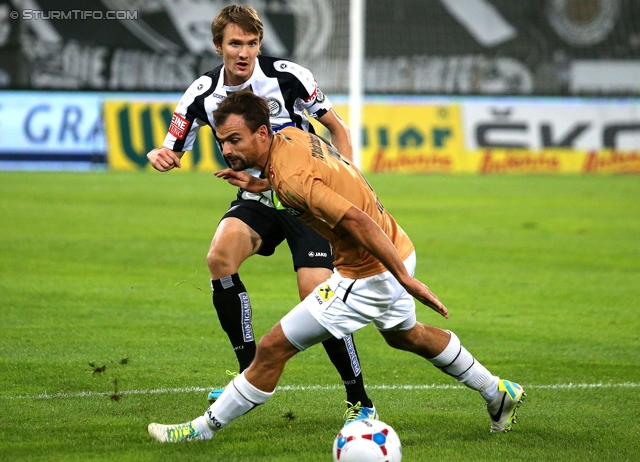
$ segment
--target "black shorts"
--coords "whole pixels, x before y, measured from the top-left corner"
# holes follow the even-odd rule
[[[331,247],[328,241],[322,237],[299,219],[294,217],[284,210],[278,210],[253,200],[240,199],[232,201],[228,211],[224,214],[223,218],[233,217],[241,220],[259,234],[262,240],[262,245],[257,254],[264,256],[271,256],[275,251],[276,247],[286,239],[291,252],[295,271],[302,267],[317,268],[317,267],[333,269],[333,259]]]

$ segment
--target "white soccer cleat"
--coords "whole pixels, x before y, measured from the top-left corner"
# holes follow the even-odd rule
[[[491,418],[491,427],[490,432],[510,432],[512,424],[516,423],[516,413],[518,408],[522,403],[526,395],[523,388],[517,383],[501,379],[498,384],[499,395],[492,402],[487,404],[487,409]]]
[[[347,401],[348,407],[344,415],[345,422],[345,426],[356,421],[361,420],[367,419],[376,420],[380,420],[374,405],[372,408],[362,406],[360,400],[354,405]]]
[[[186,422],[186,423],[174,425],[166,425],[155,423],[148,424],[148,431],[150,436],[157,441],[162,443],[169,442],[175,443],[180,442],[201,440],[206,438],[200,432],[196,430],[191,422]]]

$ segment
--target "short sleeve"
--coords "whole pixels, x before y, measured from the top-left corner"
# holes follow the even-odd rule
[[[310,210],[313,215],[322,220],[333,229],[339,223],[350,208],[354,205],[343,197],[333,191],[318,179],[314,184],[309,205]]]
[[[294,76],[299,82],[298,90],[296,95],[301,105],[307,112],[312,117],[317,119],[327,113],[332,107],[332,103],[320,89],[311,71],[295,63],[285,60],[281,60],[274,63],[275,68],[281,72],[286,72]]]
[[[191,84],[190,86],[180,99],[176,108],[172,116],[168,132],[162,145],[174,151],[186,151],[192,149],[194,143],[198,132],[201,127],[208,124],[208,120],[202,120],[200,112],[202,112],[198,106],[197,97],[206,91],[211,87],[212,81],[210,77],[206,76],[202,76]]]
[[[346,213],[354,205],[340,195],[334,192],[319,179],[311,177],[301,178],[297,175],[291,178],[292,181],[284,181],[282,187],[282,191],[278,191],[278,196],[285,199],[291,206],[298,209],[303,208],[317,218],[324,222],[332,229],[340,222]]]

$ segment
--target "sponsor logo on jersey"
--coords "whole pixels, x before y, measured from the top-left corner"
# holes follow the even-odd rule
[[[318,89],[316,85],[314,89],[314,90],[310,96],[306,99],[305,98],[305,102],[308,102],[317,97]],[[323,98],[324,100],[324,97]]]
[[[291,216],[297,217],[303,214],[303,212],[299,210],[286,206],[281,202],[276,193],[272,188],[272,195],[274,207],[278,210],[284,210],[288,212]],[[274,177],[273,173],[270,166],[270,173],[272,178]]]
[[[213,97],[221,100],[225,99],[225,96],[215,93],[212,94]]]
[[[269,108],[269,112],[271,117],[275,117],[280,114],[282,107],[281,103],[275,98],[271,97],[270,98],[266,98]]]
[[[325,96],[322,91],[318,88],[315,100],[317,103],[321,103],[324,102],[325,98]]]
[[[188,121],[184,117],[177,113],[174,113],[170,124],[169,131],[173,136],[180,140],[184,140],[186,136],[188,127],[189,125]]]
[[[329,285],[330,284],[326,284],[318,289],[318,293],[321,298],[325,303],[335,295],[334,292]]]
[[[247,342],[254,341],[254,336],[252,328],[252,314],[250,302],[247,292],[239,293],[242,309],[242,317],[243,331],[244,341]]]
[[[297,199],[298,198],[287,190],[285,192],[285,197],[290,201],[294,203],[294,204],[304,208],[308,208],[305,203]]]

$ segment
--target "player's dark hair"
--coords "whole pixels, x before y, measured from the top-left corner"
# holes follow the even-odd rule
[[[223,41],[223,35],[225,27],[230,23],[235,24],[246,33],[259,35],[260,44],[263,38],[264,26],[258,15],[257,11],[252,7],[245,5],[230,5],[223,8],[213,20],[211,27],[214,44],[221,46]]]
[[[223,125],[231,114],[241,115],[247,127],[253,134],[263,125],[267,127],[269,134],[272,133],[270,122],[270,116],[268,103],[262,98],[247,90],[242,91],[236,92],[231,94],[219,104],[218,108],[213,113],[214,123],[216,127]]]

